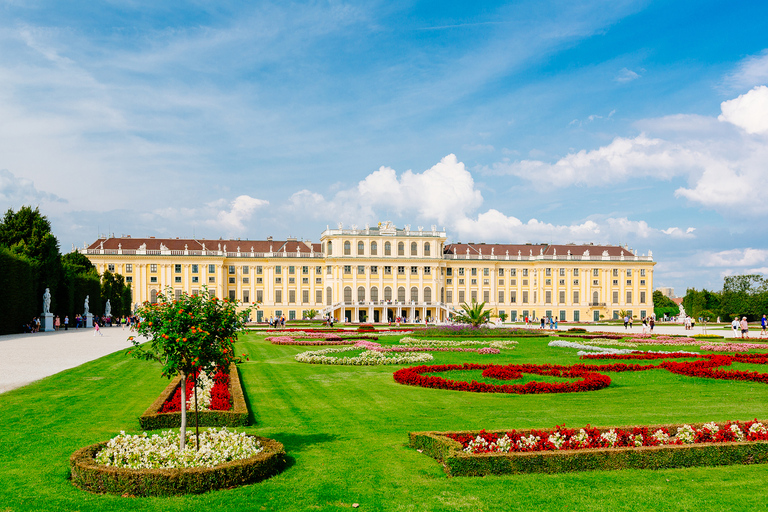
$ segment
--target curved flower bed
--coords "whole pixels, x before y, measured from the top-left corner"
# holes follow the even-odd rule
[[[97,454],[107,447],[107,443],[100,443],[85,447],[77,451],[70,457],[71,481],[78,488],[98,493],[110,493],[125,496],[164,496],[207,492],[218,489],[226,489],[260,481],[280,472],[287,465],[286,454],[282,444],[274,440],[262,437],[248,436],[251,442],[258,444],[260,451],[246,458],[231,460],[209,467],[179,467],[160,469],[137,469],[101,464],[96,461]]]
[[[764,344],[744,343],[711,343],[709,344],[701,345],[700,349],[705,351],[730,352],[746,352],[753,349],[768,349],[768,345]]]
[[[427,347],[460,347],[478,345],[484,345],[498,349],[514,349],[518,342],[514,340],[495,340],[491,341],[487,340],[450,340],[428,339],[424,339],[409,337],[403,337],[400,341],[401,344],[412,346]]]
[[[273,344],[280,345],[296,345],[307,346],[330,345],[348,345],[355,344],[357,340],[378,340],[377,336],[361,334],[342,335],[336,332],[296,331],[290,332],[283,332],[278,336],[272,336],[264,338]]]
[[[392,356],[386,355],[380,351],[370,350],[363,351],[359,356],[349,357],[333,357],[326,354],[342,353],[351,350],[350,348],[329,348],[320,350],[303,352],[295,356],[295,360],[299,362],[314,364],[371,366],[378,365],[396,365],[426,362],[433,360],[433,357],[427,353],[406,352]]]
[[[768,462],[768,429],[764,424],[755,420],[750,422],[709,423],[701,425],[668,425],[619,428],[598,428],[587,426],[578,430],[558,426],[554,429],[492,432],[413,432],[409,434],[410,446],[440,461],[448,474],[455,476],[481,476],[489,474],[552,473],[592,470],[641,469],[657,469],[681,467],[760,463]]]
[[[611,382],[610,377],[583,368],[554,365],[538,365],[528,364],[499,366],[501,365],[486,365],[465,363],[461,365],[441,365],[410,367],[399,370],[394,373],[394,380],[398,383],[429,388],[476,392],[495,393],[527,394],[550,393],[565,393],[598,390],[607,387]],[[565,378],[575,378],[580,380],[573,382],[550,383],[542,382],[531,382],[524,384],[492,384],[451,380],[438,376],[424,374],[450,371],[483,370],[489,370],[497,375],[506,375],[510,378],[518,378],[522,373],[542,375]]]
[[[422,352],[426,351],[435,352],[473,352],[483,354],[499,354],[501,350],[491,347],[487,347],[478,349],[472,348],[450,347],[422,347],[418,346],[402,347],[397,346],[391,347],[385,347],[378,343],[372,342],[362,341],[355,344],[355,348],[361,347],[380,352]]]

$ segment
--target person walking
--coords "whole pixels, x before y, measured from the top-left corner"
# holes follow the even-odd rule
[[[93,322],[94,330],[94,335],[95,337],[98,333],[99,336],[103,336],[103,334],[100,329],[98,320]]]
[[[65,331],[69,330],[68,329],[69,321],[68,314],[66,317],[65,315],[64,323]]]
[[[55,331],[59,331],[60,325],[61,324],[59,316],[57,315],[55,318],[54,323],[54,327]]]
[[[749,338],[748,331],[748,324],[746,316],[743,316],[741,322],[740,321],[741,333],[741,337],[744,338]]]
[[[738,336],[738,332],[740,328],[740,323],[738,319],[738,317],[734,317],[732,324],[733,338],[737,338]]]
[[[766,336],[766,331],[768,327],[768,320],[765,315],[763,315],[761,321],[761,338]]]
[[[651,333],[653,333],[654,325],[655,327],[655,322],[653,317],[651,317],[649,321],[650,334]]]

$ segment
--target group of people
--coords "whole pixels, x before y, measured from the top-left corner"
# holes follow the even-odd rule
[[[734,318],[731,324],[734,338],[738,338],[740,332],[741,338],[749,338],[749,327],[747,317],[743,316],[740,321],[738,317]],[[761,319],[761,332],[760,337],[762,338],[766,337],[768,326],[768,320],[764,314]]]
[[[285,324],[286,320],[284,315],[280,316],[282,317],[273,318],[275,317],[270,317],[268,321],[270,327],[272,328],[285,327]]]

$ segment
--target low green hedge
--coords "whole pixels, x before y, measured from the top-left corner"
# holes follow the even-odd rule
[[[165,496],[185,494],[197,494],[218,489],[225,489],[258,482],[282,471],[287,461],[283,445],[275,440],[254,436],[265,447],[262,452],[253,457],[223,464],[210,468],[185,468],[140,470],[105,466],[95,462],[94,457],[107,443],[99,443],[78,450],[70,457],[71,481],[78,488],[97,493],[108,493],[126,496]]]
[[[232,363],[229,370],[230,384],[229,388],[233,406],[230,411],[199,411],[198,416],[199,426],[214,427],[226,426],[231,427],[245,426],[249,424],[249,414],[236,364]],[[165,413],[159,412],[165,402],[180,384],[181,376],[174,378],[171,382],[139,419],[140,427],[145,430],[152,430],[181,427],[181,412]],[[187,410],[187,425],[195,426],[196,412]]]
[[[644,469],[661,469],[700,466],[715,466],[739,464],[768,463],[768,442],[756,441],[639,447],[530,452],[471,454],[463,452],[460,443],[445,436],[450,432],[411,432],[410,436],[410,446],[434,458],[440,462],[449,476],[475,476],[526,473],[554,473],[597,470]],[[671,430],[683,425],[662,425],[648,427],[652,429],[666,427]],[[478,435],[480,432],[455,432],[451,434],[467,434]],[[529,431],[518,431],[527,435]],[[607,432],[609,428],[599,429]]]

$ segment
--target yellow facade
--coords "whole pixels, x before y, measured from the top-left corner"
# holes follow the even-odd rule
[[[259,309],[251,318],[262,321],[271,317],[302,318],[312,309],[340,320],[384,323],[399,317],[410,321],[445,320],[466,301],[486,302],[496,316],[503,312],[512,320],[548,316],[570,322],[616,318],[623,309],[638,317],[653,315],[653,256],[641,256],[619,246],[446,243],[445,231],[398,228],[389,223],[363,229],[325,229],[318,244],[294,240],[192,240],[121,237],[101,239],[82,250],[102,274],[105,270],[122,274],[132,286],[134,302],[153,301],[159,291],[173,288],[176,293],[197,293],[204,285],[218,297],[229,297],[250,305],[259,302]]]

